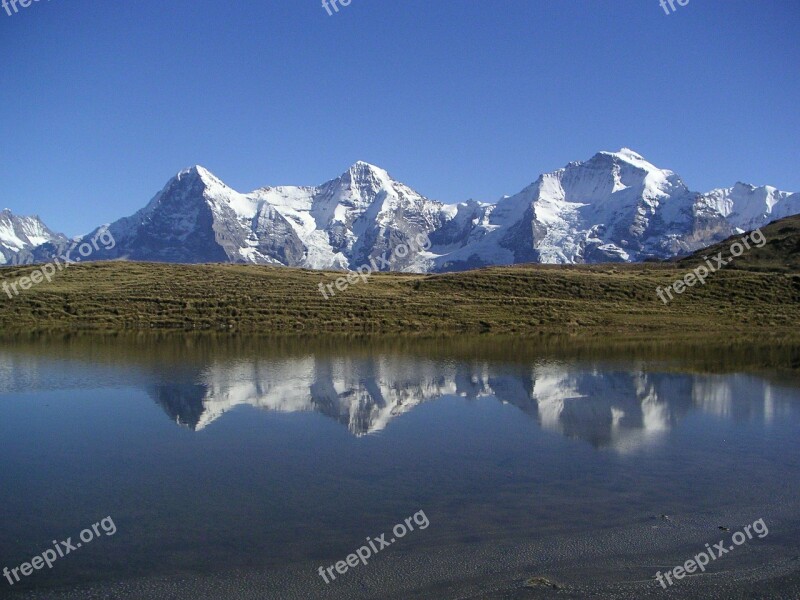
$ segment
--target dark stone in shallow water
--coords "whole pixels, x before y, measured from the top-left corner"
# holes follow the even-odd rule
[[[553,589],[561,589],[560,585],[544,577],[536,576],[537,577],[532,577],[526,580],[524,585],[528,588],[538,588],[545,587]]]

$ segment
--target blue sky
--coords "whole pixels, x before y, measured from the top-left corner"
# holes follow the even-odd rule
[[[201,163],[237,190],[247,191],[263,185],[316,184],[336,176],[358,159],[373,162],[429,197],[452,203],[472,197],[489,201],[517,192],[543,172],[592,156],[597,150],[631,147],[657,165],[680,173],[690,188],[701,191],[742,181],[800,191],[800,4],[795,0],[694,0],[667,16],[656,0],[493,0],[358,0],[329,17],[318,0],[138,0],[40,0],[10,17],[0,9],[0,181],[0,205],[20,214],[38,213],[52,228],[72,235],[139,210],[179,169]]]

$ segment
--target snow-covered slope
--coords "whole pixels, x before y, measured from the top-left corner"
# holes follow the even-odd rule
[[[265,187],[246,194],[233,190],[204,168],[197,165],[176,175],[146,207],[135,214],[111,224],[109,230],[116,242],[114,248],[93,254],[93,259],[121,259],[175,262],[243,262],[303,267],[315,269],[354,269],[380,255],[390,255],[399,244],[407,244],[412,251],[408,255],[393,261],[392,270],[426,270],[425,258],[411,243],[417,235],[431,232],[441,224],[442,205],[424,198],[406,186],[391,179],[386,171],[360,161],[338,178],[317,187]]]
[[[467,268],[487,264],[510,264],[522,262],[561,263],[565,264],[645,260],[649,258],[666,258],[693,250],[728,236],[731,228],[723,217],[716,229],[700,230],[695,206],[701,204],[701,195],[691,192],[676,173],[658,168],[628,148],[617,152],[600,152],[586,162],[574,162],[561,169],[541,176],[531,185],[516,195],[501,199],[495,206],[486,208],[472,235],[475,239],[457,250],[441,255],[435,262],[436,268],[445,270]]]
[[[762,226],[768,222],[800,213],[800,193],[792,193],[780,191],[770,186],[757,187],[740,182],[730,188],[716,189],[700,196],[696,206],[698,213],[707,214],[725,219],[729,225],[741,230],[751,230]]]
[[[413,249],[408,257],[397,257],[393,262],[394,270],[425,270],[425,253],[416,252],[412,242],[418,234],[429,234],[442,225],[442,204],[425,198],[407,186],[392,179],[386,171],[364,162],[357,162],[339,177],[316,187],[285,187],[263,188],[253,193],[252,197],[272,207],[292,224],[294,231],[306,248],[306,255],[297,264],[311,268],[356,268],[381,255],[390,255],[401,243]]]
[[[42,244],[50,242],[66,242],[66,237],[61,234],[51,231],[41,220],[38,216],[25,217],[15,216],[9,209],[4,209],[0,214],[0,264],[11,264],[27,262],[28,251]]]
[[[239,262],[337,270],[356,269],[373,261],[383,270],[424,272],[458,270],[483,266],[535,262],[568,264],[663,259],[692,252],[743,230],[752,229],[800,211],[800,194],[741,184],[703,194],[691,191],[676,173],[656,167],[631,149],[602,153],[541,176],[527,188],[492,204],[472,200],[452,206],[428,199],[374,165],[359,161],[337,178],[317,186],[264,187],[248,193],[237,192],[199,165],[179,173],[140,211],[109,225],[116,245],[93,253],[92,260],[117,259],[175,262]],[[62,246],[52,242],[31,251],[37,260],[45,260]],[[415,241],[427,237],[432,247],[423,249]],[[7,234],[13,244],[18,235]],[[85,237],[96,237],[99,229]]]

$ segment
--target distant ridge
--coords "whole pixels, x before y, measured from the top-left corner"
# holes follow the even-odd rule
[[[800,272],[800,214],[769,223],[760,229],[766,241],[762,248],[754,246],[730,262],[725,268],[734,269],[763,270],[773,271]],[[680,259],[679,264],[688,266],[694,263],[703,263],[704,257],[715,255],[722,252],[725,257],[730,257],[730,246],[742,236],[734,235],[726,240],[697,252],[688,257]],[[797,294],[800,298],[800,288]]]

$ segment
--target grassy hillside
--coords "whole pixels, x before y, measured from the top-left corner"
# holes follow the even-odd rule
[[[713,332],[744,332],[797,334],[800,320],[800,274],[727,269],[712,275],[705,286],[692,287],[665,307],[654,291],[657,286],[667,286],[688,272],[684,265],[602,265],[578,267],[534,266],[503,267],[439,275],[381,274],[325,299],[317,287],[320,282],[331,283],[343,275],[296,269],[240,265],[188,265],[105,262],[73,266],[11,299],[0,291],[0,332],[92,330],[96,331],[181,330],[271,334],[276,333],[379,333],[452,334],[466,331],[523,334],[562,332],[692,335]],[[0,268],[0,284],[31,274],[33,266]]]
[[[730,263],[726,268],[733,269],[743,269],[767,271],[800,272],[800,214],[782,219],[761,228],[765,241],[761,248],[753,246]],[[745,234],[735,236],[683,259],[677,262],[683,267],[692,267],[702,264],[704,255],[710,257],[722,251],[724,258],[731,258],[730,248],[732,244],[740,240]]]

